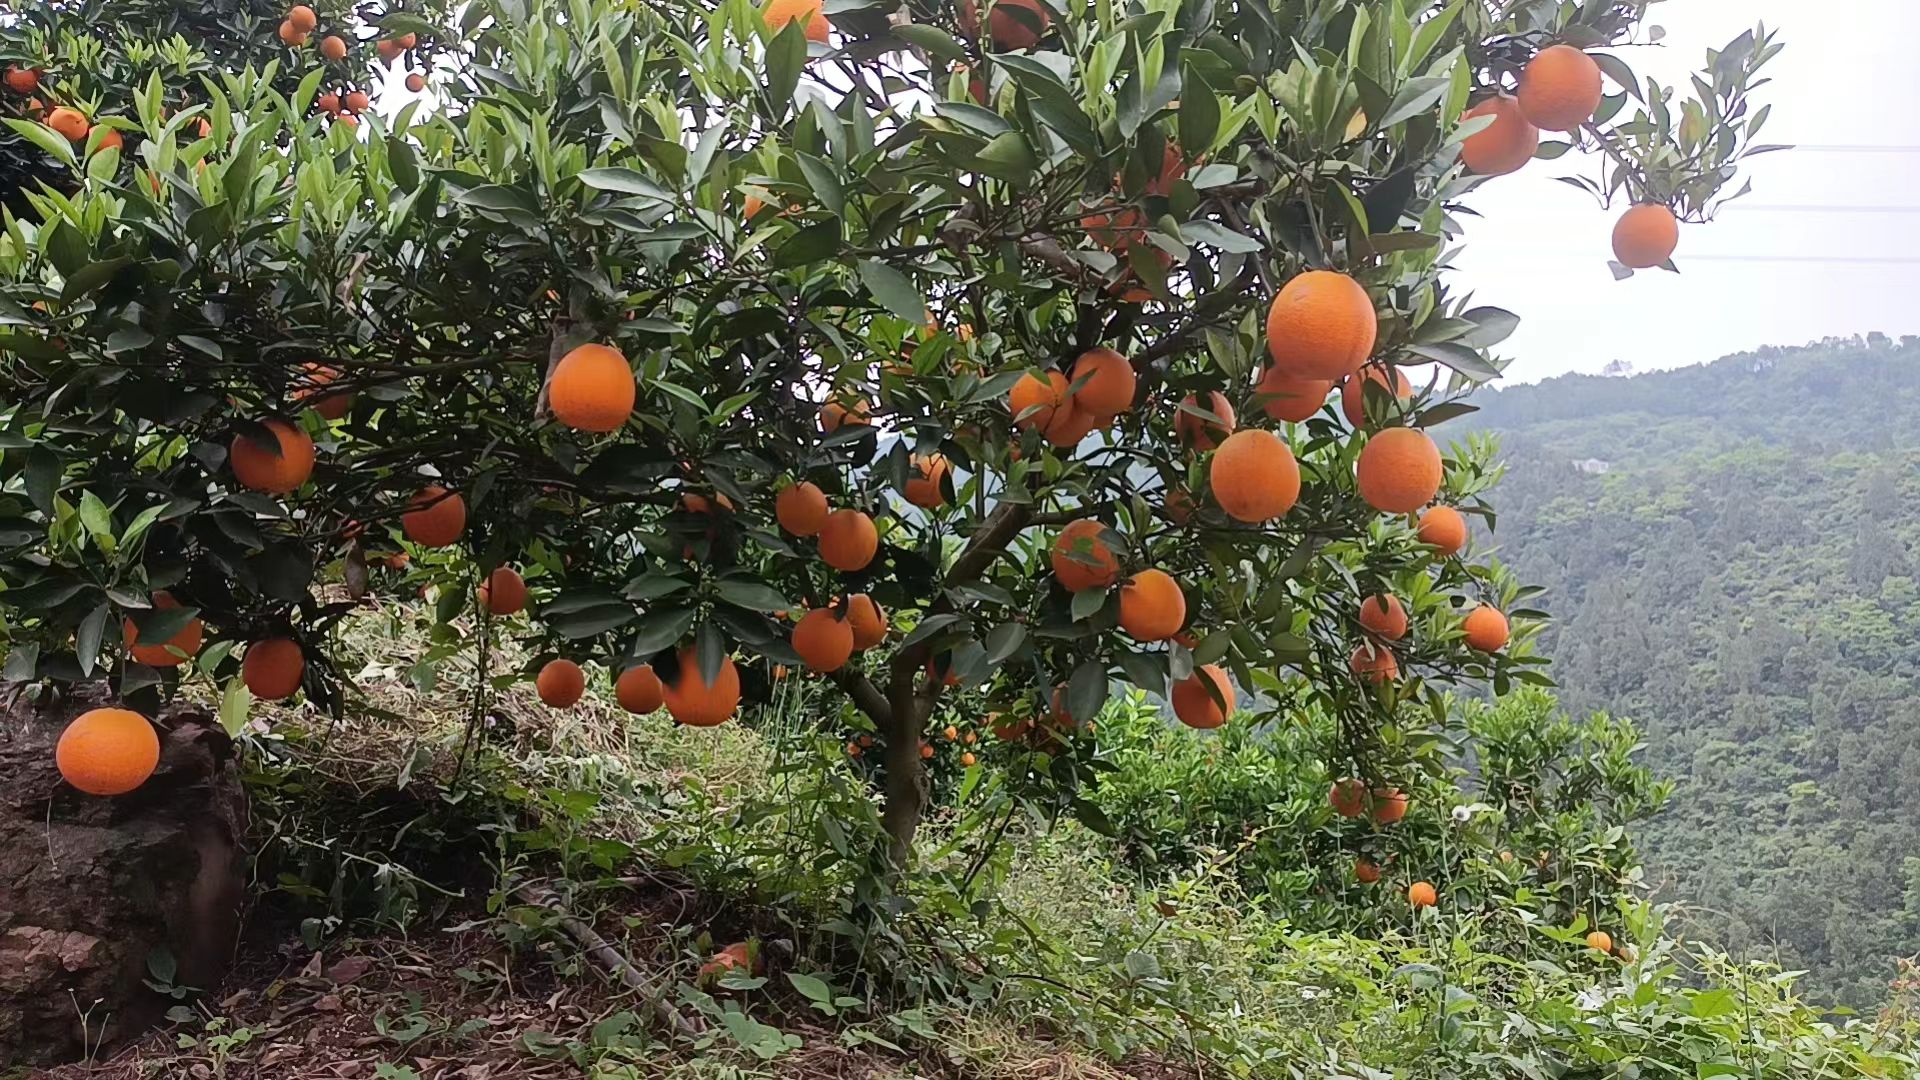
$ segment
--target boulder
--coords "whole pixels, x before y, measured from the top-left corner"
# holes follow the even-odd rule
[[[141,1033],[179,1002],[150,988],[150,960],[179,987],[216,988],[232,959],[245,894],[247,805],[231,742],[215,718],[197,707],[174,707],[159,716],[162,754],[154,777],[134,792],[115,798],[88,796],[63,783],[53,750],[67,722],[89,708],[110,703],[98,693],[83,692],[38,704],[23,701],[19,688],[7,687],[10,704],[0,710],[0,1068],[68,1062]]]

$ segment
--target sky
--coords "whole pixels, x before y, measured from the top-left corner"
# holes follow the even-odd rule
[[[1468,218],[1459,279],[1481,303],[1508,308],[1523,317],[1520,328],[1498,351],[1512,360],[1506,381],[1532,381],[1570,371],[1594,373],[1617,358],[1641,370],[1699,363],[1762,345],[1796,345],[1831,335],[1920,333],[1920,115],[1908,105],[1914,91],[1913,42],[1920,37],[1920,0],[1667,0],[1652,7],[1647,21],[1668,30],[1660,45],[1617,50],[1638,72],[1672,85],[1703,64],[1706,48],[1719,46],[1761,21],[1787,46],[1764,70],[1774,81],[1758,97],[1774,108],[1760,139],[1797,147],[1750,160],[1754,190],[1706,225],[1683,225],[1675,258],[1680,274],[1648,270],[1616,283],[1607,267],[1613,212],[1602,211],[1590,196],[1551,177],[1577,172],[1597,178],[1597,163],[1571,155],[1490,181],[1466,200],[1483,218]]]

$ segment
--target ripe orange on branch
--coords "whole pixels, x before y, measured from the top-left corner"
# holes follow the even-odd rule
[[[836,569],[849,572],[861,570],[872,562],[878,547],[877,529],[869,515],[853,509],[842,509],[828,515],[819,533],[821,559]]]
[[[1616,223],[1612,235],[1612,247],[1617,261],[1631,269],[1647,269],[1661,266],[1669,260],[1678,244],[1678,222],[1671,210],[1664,205],[1649,203],[1634,206],[1624,213]]]
[[[615,695],[617,703],[628,712],[640,715],[652,714],[664,705],[664,692],[660,679],[649,664],[640,664],[627,669],[620,674],[615,683]]]
[[[1433,506],[1424,511],[1418,520],[1417,535],[1420,542],[1435,547],[1440,557],[1451,557],[1464,548],[1468,538],[1468,528],[1465,516],[1456,509],[1448,506]]]
[[[304,653],[296,641],[282,637],[257,641],[248,647],[242,665],[242,681],[256,698],[264,700],[282,700],[291,696],[299,690],[304,672]]]
[[[1236,419],[1233,408],[1225,395],[1217,391],[1209,391],[1204,402],[1192,394],[1186,395],[1174,418],[1174,429],[1176,437],[1181,443],[1199,451],[1212,450],[1236,430]],[[1208,419],[1188,409],[1199,409],[1211,414],[1215,419]]]
[[[1404,636],[1408,628],[1408,616],[1397,597],[1390,594],[1382,594],[1366,598],[1362,603],[1359,612],[1359,621],[1366,630],[1385,640],[1397,640]]]
[[[492,614],[498,616],[508,616],[523,610],[528,598],[528,592],[523,576],[509,566],[496,567],[479,586],[477,592],[479,603]]]
[[[460,495],[438,485],[430,485],[417,493],[409,503],[410,509],[401,516],[403,532],[412,541],[425,547],[445,547],[456,543],[465,532],[467,516],[464,501]]]
[[[1397,659],[1391,650],[1381,643],[1363,643],[1355,648],[1350,657],[1351,670],[1364,684],[1379,685],[1397,679],[1399,672]]]
[[[829,41],[831,24],[824,14],[822,0],[768,0],[762,10],[763,17],[770,30],[777,34],[790,22],[801,19],[805,36],[808,40],[824,44]]]
[[[1116,351],[1105,347],[1096,347],[1081,354],[1070,375],[1070,384],[1080,384],[1072,392],[1075,407],[1097,417],[1112,417],[1131,409],[1138,381],[1131,363]]]
[[[1366,813],[1367,791],[1365,783],[1357,778],[1346,778],[1334,782],[1329,789],[1328,799],[1331,806],[1338,816],[1346,818],[1358,818]]]
[[[604,345],[589,343],[568,351],[554,368],[548,384],[549,405],[556,419],[570,428],[591,433],[607,433],[620,429],[632,415],[636,396],[634,375],[626,358],[620,351]]]
[[[1255,389],[1257,403],[1269,417],[1275,420],[1298,423],[1308,420],[1324,406],[1334,384],[1332,379],[1295,378],[1276,368],[1270,367],[1263,375]]]
[[[884,641],[887,633],[887,624],[884,614],[877,603],[868,594],[855,594],[847,599],[847,620],[852,629],[855,650],[863,650],[874,647]]]
[[[822,672],[833,672],[844,666],[854,651],[854,634],[850,623],[829,609],[823,608],[809,611],[795,627],[792,633],[792,647],[809,668]]]
[[[1235,695],[1225,671],[1217,665],[1196,666],[1192,675],[1175,683],[1172,689],[1172,703],[1176,717],[1186,726],[1201,730],[1216,729],[1224,724],[1235,702]]]
[[[310,477],[315,460],[315,446],[304,430],[282,419],[270,418],[261,423],[275,443],[274,449],[264,445],[255,435],[244,433],[235,436],[229,448],[229,462],[236,479],[245,487],[270,494],[287,494],[299,488]]]
[[[1407,812],[1410,802],[1409,796],[1398,788],[1387,788],[1374,791],[1372,799],[1372,817],[1375,822],[1381,824],[1393,824],[1402,820]]]
[[[1117,555],[1099,538],[1106,527],[1095,519],[1079,519],[1064,527],[1056,538],[1051,551],[1051,566],[1057,580],[1070,592],[1109,587],[1118,579],[1120,567]]]
[[[944,455],[933,454],[926,456],[915,455],[910,462],[910,473],[905,488],[904,495],[909,502],[920,507],[930,509],[939,507],[946,502],[943,483],[950,471],[950,463]]]
[[[123,633],[131,654],[137,662],[154,667],[171,667],[183,664],[198,652],[203,642],[204,628],[203,621],[195,617],[177,631],[166,642],[142,644],[135,621],[129,617],[123,624]],[[176,609],[182,606],[170,593],[163,590],[153,594],[150,599],[154,610]]]
[[[1341,383],[1341,410],[1355,431],[1366,426],[1367,410],[1372,408],[1376,417],[1391,419],[1398,417],[1399,411],[1384,400],[1389,394],[1394,401],[1403,401],[1413,395],[1412,387],[1399,367],[1390,365],[1368,365],[1360,372],[1350,376]]]
[[[719,725],[734,715],[740,699],[740,682],[737,668],[731,656],[723,657],[720,667],[711,684],[702,678],[696,649],[683,647],[678,654],[678,669],[671,681],[663,680],[665,704],[676,721],[687,726],[710,727]]]
[[[782,489],[776,497],[775,504],[776,519],[783,529],[796,536],[812,536],[817,534],[824,524],[830,511],[825,495],[817,485],[806,481],[799,481]]]
[[[1292,507],[1300,494],[1301,480],[1297,462],[1286,443],[1269,431],[1249,429],[1230,435],[1214,453],[1209,466],[1209,484],[1216,501],[1229,516],[1241,522],[1260,523],[1285,515]]]
[[[149,779],[159,763],[160,743],[151,723],[139,713],[119,708],[99,708],[81,714],[64,729],[55,749],[56,764],[65,781],[80,791],[97,796],[116,796],[135,790]]]
[[[1377,338],[1378,324],[1371,298],[1356,280],[1341,272],[1315,269],[1295,276],[1284,285],[1271,303],[1266,320],[1267,345],[1274,371],[1292,379],[1342,379],[1357,369],[1370,357]]]
[[[1371,435],[1357,462],[1356,479],[1360,495],[1372,507],[1385,513],[1411,513],[1430,503],[1439,490],[1444,478],[1444,465],[1438,447],[1424,431],[1396,426]]]
[[[1462,628],[1467,645],[1479,651],[1491,653],[1503,648],[1508,643],[1510,630],[1507,617],[1491,605],[1482,604],[1467,615],[1462,624]]]
[[[287,13],[286,19],[299,33],[309,33],[317,27],[317,17],[312,7],[300,3],[290,8]]]
[[[48,115],[45,122],[47,126],[70,141],[77,142],[86,138],[91,129],[91,125],[84,114],[73,108],[62,106],[53,109]]]
[[[1433,885],[1424,881],[1412,883],[1407,892],[1409,905],[1414,908],[1425,908],[1437,906],[1437,893]]]
[[[818,416],[823,433],[832,434],[848,424],[864,426],[871,424],[870,406],[866,401],[856,399],[849,402],[831,400],[822,404],[819,409]]]
[[[1052,423],[1056,413],[1066,400],[1069,382],[1065,375],[1057,371],[1047,371],[1042,378],[1027,372],[1009,391],[1008,404],[1016,426],[1023,430],[1044,429]]]
[[[541,700],[550,707],[567,708],[577,703],[585,693],[585,676],[578,664],[568,659],[554,659],[543,666],[536,678],[536,690]]]
[[[332,35],[322,40],[320,48],[321,55],[327,60],[337,62],[345,59],[348,52],[348,46],[344,39],[336,35]]]
[[[1461,151],[1462,160],[1472,172],[1485,175],[1503,175],[1519,170],[1531,159],[1538,147],[1539,130],[1524,114],[1517,99],[1502,93],[1487,99],[1467,110],[1462,119],[1469,120],[1492,115],[1494,123],[1465,138]]]
[[[1562,132],[1574,130],[1591,118],[1602,101],[1603,92],[1601,68],[1591,57],[1576,48],[1562,44],[1544,49],[1528,63],[1520,78],[1516,99],[1526,119],[1538,128]]]
[[[1147,569],[1139,572],[1121,586],[1118,622],[1122,628],[1137,640],[1145,642],[1166,640],[1179,631],[1186,621],[1187,610],[1185,596],[1178,583],[1169,575],[1157,569]]]
[[[312,362],[303,364],[291,394],[292,399],[313,410],[327,420],[338,420],[349,414],[355,397],[351,390],[329,390],[331,386],[341,378],[341,373],[334,367]],[[323,95],[321,106],[327,108]],[[336,96],[334,108],[339,107]]]

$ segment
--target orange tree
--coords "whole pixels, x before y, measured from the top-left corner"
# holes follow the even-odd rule
[[[1598,47],[1633,43],[1642,4],[1610,0],[1307,0],[1068,7],[1046,0],[891,9],[876,0],[645,4],[485,0],[456,9],[207,7],[151,0],[134,6],[40,5],[0,22],[12,143],[51,178],[20,194],[0,243],[0,591],[12,681],[108,680],[126,702],[147,705],[194,676],[338,707],[345,675],[328,663],[328,632],[402,552],[444,585],[430,669],[478,639],[482,693],[529,676],[555,708],[579,699],[584,659],[612,669],[622,705],[711,726],[765,691],[769,664],[819,673],[871,731],[892,862],[903,864],[928,799],[921,740],[956,716],[1016,743],[1068,809],[1094,761],[1086,728],[1117,679],[1165,696],[1191,726],[1217,726],[1245,690],[1262,718],[1310,704],[1337,718],[1335,809],[1394,821],[1406,806],[1395,788],[1447,683],[1542,681],[1516,583],[1468,557],[1467,523],[1496,474],[1479,444],[1444,455],[1428,430],[1463,411],[1517,317],[1466,301],[1445,277],[1460,195],[1575,142],[1607,153],[1595,193],[1639,203],[1622,262],[1665,263],[1667,222],[1708,216],[1760,125],[1746,89],[1775,44],[1751,32],[1716,54],[1683,105]],[[431,71],[422,102],[363,102],[390,59]],[[523,672],[488,671],[488,640],[518,633],[537,655]]]

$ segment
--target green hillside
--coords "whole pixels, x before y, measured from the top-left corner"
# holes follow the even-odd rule
[[[1884,999],[1896,958],[1920,950],[1920,339],[1875,336],[1733,355],[1712,364],[1630,377],[1570,376],[1484,395],[1473,422],[1499,432],[1510,467],[1493,542],[1524,579],[1545,584],[1556,625],[1545,643],[1569,709],[1605,709],[1643,723],[1653,767],[1680,780],[1672,806],[1645,830],[1650,876],[1665,897],[1689,903],[1695,934],[1714,938],[1738,953],[1809,970],[1808,993],[1857,1006]]]

